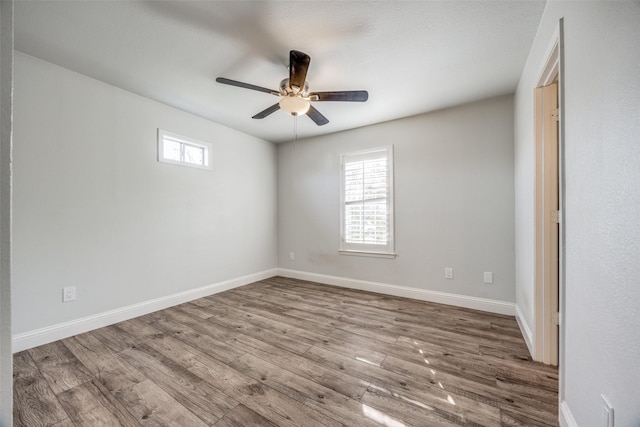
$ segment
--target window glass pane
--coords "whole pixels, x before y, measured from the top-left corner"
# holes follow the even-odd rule
[[[158,161],[195,168],[204,169],[212,169],[209,156],[210,156],[212,149],[211,143],[172,133],[158,128]]]
[[[388,207],[389,187],[388,164],[387,157],[370,159],[358,161],[349,161],[345,163],[344,194],[345,209],[344,214],[344,230],[346,243],[357,243],[381,245],[386,245],[389,240],[389,216]]]
[[[204,165],[205,151],[204,147],[195,146],[187,144],[184,144],[184,161],[187,163],[202,165]]]
[[[181,143],[179,142],[168,139],[164,139],[163,144],[163,157],[168,160],[181,161]]]

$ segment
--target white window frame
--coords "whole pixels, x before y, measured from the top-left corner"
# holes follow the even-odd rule
[[[211,155],[212,149],[212,144],[207,142],[188,137],[167,131],[159,128],[158,131],[157,147],[158,151],[158,161],[160,162],[167,163],[201,169],[212,169]],[[201,148],[204,150],[203,156],[204,164],[191,163],[184,160],[184,150],[185,146],[189,146]],[[164,146],[165,141],[177,142],[177,143],[181,144],[181,159],[180,161],[165,157]]]
[[[367,256],[387,258],[395,258],[395,244],[394,201],[393,145],[389,146],[342,154],[341,156],[340,181],[340,246],[339,253],[346,255],[352,255]],[[387,244],[375,244],[346,242],[345,234],[346,226],[345,222],[346,218],[345,171],[345,167],[348,162],[363,160],[373,157],[380,154],[384,155],[387,159],[387,181],[389,190],[387,200],[388,224],[388,239]]]

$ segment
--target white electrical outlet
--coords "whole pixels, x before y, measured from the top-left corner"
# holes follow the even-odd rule
[[[493,283],[493,272],[484,272],[484,283],[491,284]]]
[[[64,287],[63,290],[63,302],[67,302],[69,301],[76,300],[76,288],[75,286],[71,286],[69,287]]]
[[[453,268],[445,268],[445,276],[444,274],[445,279],[453,279]]]
[[[614,410],[610,403],[604,395],[601,395],[603,402],[602,419],[600,423],[601,427],[614,427]]]
[[[294,252],[290,252],[289,257],[290,261],[294,261],[295,259],[295,254]]]

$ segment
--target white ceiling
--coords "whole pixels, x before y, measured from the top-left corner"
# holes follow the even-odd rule
[[[294,119],[281,110],[262,120],[250,119],[254,114],[277,102],[278,98],[271,95],[216,83],[215,78],[220,76],[278,90],[279,81],[288,76],[288,54],[291,49],[301,50],[312,57],[307,79],[312,91],[351,90],[369,90],[369,100],[365,103],[318,102],[314,104],[331,122],[319,128],[307,117],[298,118],[298,136],[305,137],[334,132],[413,115],[513,92],[534,37],[545,5],[545,0],[471,1],[159,1],[48,1],[18,1],[15,5],[15,48],[25,53],[266,140],[280,142],[293,139]]]

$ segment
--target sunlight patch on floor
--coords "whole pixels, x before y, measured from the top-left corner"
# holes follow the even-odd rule
[[[386,414],[371,407],[367,405],[363,404],[362,406],[363,414],[368,418],[384,426],[389,427],[407,427],[404,423],[398,421],[392,418]]]
[[[391,391],[387,389],[380,387],[374,384],[369,384],[369,386],[367,387],[381,391],[388,394],[391,394]]]
[[[356,357],[356,360],[369,364],[375,366],[379,366],[379,365],[375,363],[361,357]]]
[[[420,402],[400,395],[396,396],[403,400],[414,405],[421,407],[424,409],[426,409],[432,411],[435,409],[421,402]]]

